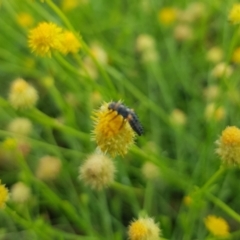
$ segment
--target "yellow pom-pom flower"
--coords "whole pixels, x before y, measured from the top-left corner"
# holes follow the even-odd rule
[[[7,129],[11,132],[21,135],[25,135],[25,136],[29,135],[29,134],[32,130],[32,124],[30,120],[26,118],[18,117],[20,118],[16,118],[10,122]]]
[[[232,61],[237,64],[240,64],[240,47],[239,47],[235,49],[232,56]]]
[[[80,45],[79,41],[78,40],[73,33],[69,31],[65,31],[62,35],[61,41],[61,45],[60,52],[62,52],[64,54],[73,53],[77,53],[79,51]]]
[[[16,109],[25,109],[33,107],[36,103],[38,99],[38,96],[37,92],[34,87],[33,87],[24,80],[21,78],[19,78],[14,81],[13,82],[11,86],[9,96],[9,100],[12,106]]]
[[[234,23],[232,24],[236,24],[240,23],[240,5],[238,2],[236,5],[235,3],[230,11],[228,18],[230,22]]]
[[[100,108],[100,109],[94,112],[93,121],[94,119],[94,129],[92,133],[93,134],[93,138],[96,142],[101,151],[105,153],[109,153],[113,157],[117,155],[125,155],[130,147],[134,144],[135,134],[128,122],[124,119],[122,115],[118,114],[118,112],[108,108],[109,103],[104,103]]]
[[[53,50],[57,50],[61,49],[62,45],[61,43],[62,37],[62,29],[55,24],[53,23],[42,22],[35,28],[31,30],[30,31],[28,37],[28,43],[31,50],[37,54],[35,55],[46,56],[51,56],[51,51]]]
[[[158,19],[160,23],[167,26],[173,24],[171,23],[175,22],[177,16],[177,12],[175,8],[169,7],[165,7],[167,8],[163,8],[159,11],[158,15]]]
[[[55,180],[58,176],[60,172],[62,167],[62,163],[60,159],[56,157],[46,155],[39,160],[39,163],[37,168],[36,175],[39,179],[47,181],[50,181]]]
[[[16,19],[18,24],[21,26],[26,28],[32,26],[34,21],[33,17],[29,14],[29,13],[23,12],[18,14]]]
[[[139,219],[132,222],[129,227],[128,231],[128,235],[130,240],[159,240],[160,236],[160,231],[159,227],[154,221],[152,218],[146,217],[144,218],[140,217]]]
[[[31,191],[29,187],[22,182],[17,182],[11,187],[11,191],[10,196],[12,201],[16,203],[25,203],[30,199],[31,195]]]
[[[239,165],[240,163],[240,129],[234,126],[229,126],[223,131],[221,136],[220,137],[216,142],[216,143],[218,146],[217,150],[216,148],[216,153],[219,155],[223,162],[224,163],[228,165]]]
[[[99,151],[96,151],[96,152],[88,157],[84,164],[80,167],[79,172],[80,173],[79,177],[85,184],[90,186],[93,189],[100,190],[104,188],[109,186],[114,180],[114,176],[116,171],[115,166],[113,162],[110,158]]]
[[[0,182],[0,209],[4,208],[5,206],[5,204],[9,197],[9,193],[7,187],[6,189],[5,185],[1,184],[1,180]]]
[[[223,218],[214,216],[213,215],[209,215],[204,221],[206,227],[214,236],[219,237],[225,237],[229,235],[229,226],[228,224]]]

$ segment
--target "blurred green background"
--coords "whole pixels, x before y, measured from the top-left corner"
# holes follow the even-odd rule
[[[204,218],[208,215],[222,216],[229,224],[231,232],[235,232],[230,239],[240,239],[239,223],[202,195],[191,207],[183,202],[184,197],[190,195],[196,188],[204,185],[220,166],[220,159],[215,153],[215,143],[225,126],[239,126],[239,109],[240,103],[239,90],[240,56],[239,28],[228,21],[228,14],[235,1],[196,1],[117,0],[111,1],[77,0],[53,1],[65,15],[76,31],[81,36],[100,64],[100,68],[95,64],[84,49],[80,49],[78,56],[81,61],[81,66],[73,55],[45,57],[36,56],[28,47],[28,31],[42,22],[52,22],[65,29],[68,28],[58,14],[44,1],[32,1],[2,0],[0,7],[0,81],[1,105],[0,112],[2,149],[0,155],[0,179],[10,189],[13,184],[19,181],[25,182],[31,190],[32,196],[27,204],[20,205],[11,201],[8,204],[13,212],[1,211],[1,239],[127,239],[127,227],[132,220],[137,218],[140,213],[145,213],[159,222],[163,238],[170,239],[212,239],[204,225]],[[91,118],[93,109],[98,109],[103,102],[117,101],[121,100],[136,112],[144,128],[144,135],[136,139],[136,146],[132,147],[126,156],[114,159],[117,169],[115,180],[121,187],[111,187],[99,192],[92,190],[78,179],[78,169],[87,156],[95,150],[96,144],[90,139],[93,126]],[[17,117],[25,117],[32,121],[33,128],[28,140],[30,150],[24,160],[34,177],[40,157],[50,155],[61,159],[62,169],[56,179],[45,183],[36,182],[22,164],[16,163],[15,158],[9,153],[4,144],[8,138],[13,136],[8,130],[8,124]],[[37,115],[36,110],[16,111],[7,102],[11,82],[19,77],[25,79],[37,89],[39,98],[36,108],[44,114]],[[239,202],[239,169],[230,169],[208,190],[238,213],[240,209]],[[160,175],[153,180],[149,174],[144,174],[144,165],[149,162],[154,163]],[[58,127],[58,122],[74,130]],[[61,59],[65,60],[75,71],[71,70]],[[21,219],[14,217],[15,210]],[[87,70],[88,76],[83,72],[83,68]],[[39,232],[45,233],[42,237]]]

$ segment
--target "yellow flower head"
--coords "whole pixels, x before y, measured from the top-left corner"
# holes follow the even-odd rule
[[[42,22],[35,28],[31,30],[30,31],[28,37],[28,42],[30,49],[31,47],[32,52],[34,52],[38,55],[43,56],[51,56],[51,50],[57,50],[61,49],[62,29],[55,24],[53,23]]]
[[[7,187],[6,189],[5,185],[1,184],[1,180],[0,182],[0,209],[4,208],[5,206],[5,204],[9,197],[9,193]]]
[[[141,171],[144,176],[147,180],[155,180],[159,178],[160,176],[160,171],[158,167],[154,164],[150,162],[146,162],[142,167]]]
[[[62,0],[62,4],[61,5],[63,6],[61,6],[64,12],[65,11],[70,11],[76,8],[80,3],[80,1],[78,0]]]
[[[30,120],[26,118],[18,117],[20,118],[16,118],[10,122],[7,129],[8,129],[8,131],[21,135],[25,135],[25,136],[29,135],[29,134],[32,130],[32,124]]]
[[[15,150],[17,147],[17,143],[16,139],[12,138],[9,138],[5,139],[2,143],[2,145],[3,149],[13,151],[11,150]]]
[[[210,49],[209,50],[206,55],[206,57],[209,62],[216,63],[221,62],[224,56],[224,54],[223,49],[217,46],[215,46]]]
[[[240,163],[240,129],[234,126],[229,126],[223,131],[221,136],[216,142],[216,143],[218,146],[217,150],[216,148],[216,153],[220,156],[223,162],[224,163],[228,165],[239,165]]]
[[[31,191],[29,187],[22,182],[17,182],[11,187],[11,191],[10,196],[12,201],[18,203],[25,203],[30,199],[31,195]]]
[[[228,224],[223,218],[214,216],[213,215],[209,215],[204,221],[206,228],[215,236],[221,237],[225,237],[228,236],[229,232],[229,226]]]
[[[17,20],[16,18],[18,24],[23,27],[27,27],[25,28],[32,26],[32,25],[34,21],[33,17],[28,13],[22,12],[23,13],[19,13],[17,16]]]
[[[115,166],[113,162],[110,158],[99,151],[95,151],[97,152],[89,156],[85,162],[79,169],[79,174],[80,172],[79,178],[84,181],[85,184],[90,186],[93,189],[100,190],[110,185],[114,180],[114,176],[116,171]]]
[[[16,109],[24,109],[33,107],[36,103],[38,99],[38,95],[37,92],[34,87],[33,87],[29,84],[23,79],[21,78],[17,78],[19,79],[14,80],[11,86],[9,94],[9,100],[12,106]]]
[[[38,169],[37,167],[36,175],[39,179],[47,181],[55,180],[58,176],[61,170],[62,164],[61,160],[59,158],[52,156],[50,156],[46,155],[39,160]]]
[[[232,61],[237,64],[239,64],[240,62],[240,47],[239,47],[235,49],[232,56]]]
[[[146,217],[144,218],[140,217],[139,219],[132,222],[129,227],[128,231],[128,235],[130,240],[159,240],[160,231],[159,227],[154,221],[152,218]]]
[[[61,47],[60,52],[62,52],[64,54],[73,53],[77,53],[79,51],[80,45],[79,41],[78,40],[73,33],[69,31],[65,31],[62,35],[61,42]]]
[[[158,14],[158,18],[160,23],[167,26],[172,24],[176,19],[177,15],[177,12],[175,8],[167,7],[166,8],[162,8],[159,12]]]
[[[230,11],[228,18],[230,22],[234,23],[232,24],[236,24],[240,23],[240,5],[238,2],[236,5],[235,3]]]
[[[193,200],[191,196],[187,195],[185,197],[184,195],[183,201],[184,205],[189,206],[192,204]]]
[[[104,103],[100,108],[100,109],[94,112],[93,121],[94,119],[94,129],[92,133],[93,134],[93,138],[96,142],[101,151],[105,153],[108,153],[113,156],[126,154],[130,146],[134,144],[135,133],[132,129],[128,122],[116,111],[114,111],[108,108],[109,103]]]

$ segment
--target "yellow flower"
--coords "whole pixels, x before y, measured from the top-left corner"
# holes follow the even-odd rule
[[[23,13],[19,13],[17,16],[17,19],[16,19],[19,25],[23,27],[27,27],[25,28],[32,26],[32,25],[34,21],[33,17],[28,13],[22,12]]]
[[[114,177],[116,170],[113,162],[110,158],[99,151],[95,151],[97,152],[93,154],[88,157],[84,164],[80,167],[79,172],[79,178],[84,181],[85,184],[90,186],[92,188],[97,190],[101,190],[103,188],[108,186],[114,181]]]
[[[185,113],[181,110],[176,108],[177,109],[174,109],[170,115],[170,117],[169,118],[171,123],[175,126],[182,126],[186,125],[187,121],[187,117]]]
[[[189,196],[189,195],[185,195],[187,196],[184,196],[183,201],[184,205],[189,206],[191,205],[193,200],[192,197]]]
[[[240,62],[240,47],[239,47],[235,49],[232,56],[232,61],[237,64],[239,64]]]
[[[23,135],[27,136],[32,130],[32,124],[30,120],[26,118],[24,118],[18,117],[20,118],[16,118],[10,122],[7,129],[8,129],[8,131],[15,133],[19,135]]]
[[[69,31],[65,31],[62,35],[61,42],[61,48],[58,50],[64,54],[73,53],[77,53],[79,51],[80,45],[79,41],[78,40],[73,33]]]
[[[219,106],[219,107],[214,104],[216,103],[210,103],[206,106],[205,111],[205,116],[206,120],[214,120],[219,121],[225,118],[226,114],[225,108],[221,106]]]
[[[4,186],[6,185],[1,184],[1,180],[0,183],[0,207],[1,209],[5,207],[5,204],[9,197],[8,189]]]
[[[152,218],[145,217],[145,218],[140,217],[139,219],[132,222],[129,227],[128,231],[128,235],[130,240],[159,240],[160,231],[159,227],[154,221]]]
[[[175,8],[167,7],[162,9],[161,9],[158,14],[158,18],[160,23],[167,26],[172,24],[176,19],[177,15],[177,12]]]
[[[232,66],[224,62],[222,62],[218,63],[213,69],[212,68],[211,75],[216,78],[221,78],[223,77],[228,78],[232,75],[233,71],[233,70]]]
[[[240,163],[240,129],[234,126],[229,126],[223,131],[221,136],[216,142],[217,146],[218,144],[218,149],[217,147],[216,152],[220,157],[223,162],[224,163],[228,165],[239,165]]]
[[[102,152],[107,153],[113,156],[126,154],[130,146],[134,144],[135,133],[132,129],[128,122],[119,114],[115,111],[108,109],[109,103],[104,103],[99,110],[94,112],[93,121],[94,119],[94,129],[92,133],[93,135],[93,140],[95,140],[98,146]]]
[[[221,50],[223,49],[217,46],[215,46],[210,49],[208,51],[206,55],[207,60],[213,63],[217,63],[221,61],[222,61],[224,54],[223,50]]]
[[[11,188],[11,199],[13,202],[20,203],[24,203],[28,201],[30,199],[31,195],[31,191],[29,187],[22,182],[16,182]]]
[[[228,18],[230,22],[234,23],[232,24],[236,24],[240,23],[240,5],[238,2],[236,5],[235,3],[230,11]]]
[[[57,50],[61,49],[61,47],[62,29],[55,24],[53,23],[42,22],[35,28],[30,31],[28,37],[28,42],[30,49],[31,47],[32,52],[34,52],[38,55],[43,56],[51,56],[51,50]]]
[[[59,174],[61,170],[62,164],[61,160],[59,158],[51,156],[43,156],[39,161],[38,167],[37,168],[36,175],[38,178],[46,181],[51,180],[55,180]]]
[[[19,79],[14,80],[11,86],[9,94],[9,100],[12,106],[16,109],[24,109],[33,107],[36,103],[38,99],[38,95],[37,92],[34,87],[33,87],[29,84],[23,79],[21,78],[17,78]]]
[[[78,0],[62,0],[62,5],[61,3],[63,11],[70,11],[76,8],[80,3],[80,1]]]
[[[223,218],[214,216],[213,215],[209,215],[204,221],[206,227],[214,236],[225,237],[229,235],[229,226],[228,224]]]
[[[17,143],[16,139],[12,138],[9,138],[5,139],[2,143],[2,145],[3,149],[7,150],[11,150],[11,151],[16,149],[17,147]]]
[[[147,180],[155,180],[159,178],[160,176],[160,171],[158,167],[154,164],[150,162],[146,162],[142,167],[141,171],[144,176]]]

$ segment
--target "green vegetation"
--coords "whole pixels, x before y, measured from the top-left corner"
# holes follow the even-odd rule
[[[161,231],[161,239],[186,240],[201,239],[240,239],[239,173],[240,155],[240,110],[240,64],[240,37],[238,13],[229,14],[236,1],[194,1],[118,0],[110,1],[78,0],[46,1],[32,0],[19,1],[13,0],[0,0],[0,95],[0,142],[0,183],[9,189],[10,195],[4,207],[6,193],[0,188],[0,239],[117,240],[144,240],[128,230],[132,220],[147,216],[154,219]],[[116,167],[114,181],[92,190],[91,182],[80,176],[80,166],[96,151],[97,143],[92,140],[93,122],[93,112],[99,109],[102,104],[121,100],[127,106],[135,111],[144,129],[144,134],[136,137],[135,143],[124,156],[117,156],[112,159]],[[218,221],[211,223],[209,216],[219,217]],[[229,136],[221,135],[224,130]],[[229,125],[237,127],[226,129]],[[147,240],[157,240],[151,237]],[[110,171],[114,172],[112,165]]]

